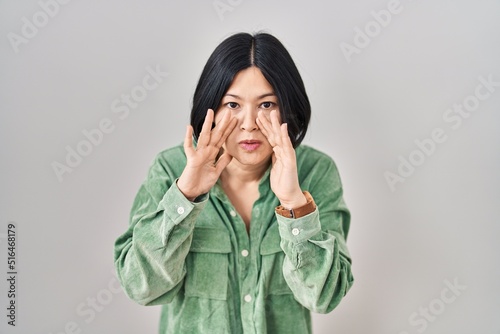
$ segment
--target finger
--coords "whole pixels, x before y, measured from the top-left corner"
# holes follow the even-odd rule
[[[232,156],[227,153],[223,153],[219,158],[216,164],[216,171],[219,176],[222,172],[227,166],[231,161],[233,158]]]
[[[207,146],[210,140],[212,126],[214,115],[214,113],[212,109],[208,109],[199,137],[198,142],[198,146]]]
[[[273,160],[274,158],[273,164],[277,162],[275,161],[281,161],[282,159],[282,151],[283,151],[281,147],[279,146],[275,146],[273,149]]]
[[[188,156],[194,151],[193,144],[193,127],[190,125],[189,124],[186,128],[186,132],[184,142],[184,149],[186,153],[187,157]]]
[[[270,117],[271,119],[272,130],[275,137],[276,144],[281,146],[282,145],[281,134],[281,128],[279,120],[277,115],[277,111],[276,110],[272,110],[271,113]]]
[[[287,123],[283,123],[281,126],[281,134],[282,146],[286,149],[293,149],[293,145],[291,141],[291,139],[288,133],[288,125]]]
[[[219,140],[216,145],[218,146],[216,147],[222,147],[222,146],[225,142],[230,134],[233,132],[236,127],[237,123],[237,119],[235,118],[231,118],[227,125],[224,129],[224,131],[220,137]]]
[[[261,119],[261,118],[265,116],[262,115],[262,111],[259,111],[258,116],[256,120],[257,125],[259,129],[264,135],[267,139],[268,135],[268,131],[266,130],[266,126]]]
[[[258,113],[258,117],[257,118],[259,121],[263,126],[268,133],[270,132],[271,128],[271,123],[269,118],[261,109]]]
[[[276,145],[273,134],[272,126],[269,119],[266,116],[261,110],[258,115],[258,119],[259,123],[258,124],[261,131],[264,134],[271,145],[271,146],[275,146]]]
[[[281,136],[282,144],[281,148],[283,149],[282,153],[282,157],[283,161],[287,161],[287,164],[296,164],[295,150],[291,141],[290,137],[288,133],[288,124],[284,122],[281,126]]]
[[[224,136],[227,134],[227,128],[231,125],[232,117],[231,112],[227,110],[226,109],[223,113],[222,117],[215,127],[212,131],[211,139],[210,140],[210,144],[219,147],[222,145],[225,140]],[[224,138],[224,140],[220,139]]]
[[[270,120],[272,127],[273,131],[277,134],[279,134],[281,133],[280,126],[281,125],[279,121],[278,115],[276,110],[272,110],[270,114]]]

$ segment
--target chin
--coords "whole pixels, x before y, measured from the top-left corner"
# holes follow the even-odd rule
[[[241,165],[252,166],[257,166],[265,164],[270,163],[270,155],[269,157],[257,159],[253,159],[245,157],[234,157]]]
[[[229,154],[232,155],[235,160],[242,165],[252,166],[255,165],[255,166],[269,163],[271,160],[272,150],[269,152],[247,152],[240,150],[234,151],[228,151]]]

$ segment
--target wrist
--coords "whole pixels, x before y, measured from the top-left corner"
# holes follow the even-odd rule
[[[276,213],[287,218],[293,218],[293,219],[302,217],[311,213],[316,210],[316,205],[312,197],[309,192],[305,191],[302,193],[307,202],[300,206],[296,207],[292,207],[288,208],[281,205],[275,208]]]
[[[177,187],[179,190],[186,198],[187,199],[192,202],[195,198],[199,196],[201,194],[196,194],[196,192],[185,185],[182,179],[182,175],[177,181]]]
[[[288,209],[292,209],[300,207],[306,204],[307,203],[307,199],[302,191],[300,191],[288,199],[286,200],[281,200],[280,198],[280,203],[282,207]]]

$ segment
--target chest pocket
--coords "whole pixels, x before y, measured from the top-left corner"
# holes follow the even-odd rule
[[[227,231],[223,229],[203,227],[195,227],[190,250],[186,259],[186,267],[187,271],[185,281],[185,295],[188,296],[224,300],[227,298],[228,277],[228,257],[231,250],[231,245],[229,235]]]
[[[285,255],[280,245],[281,239],[279,233],[277,224],[273,224],[268,230],[262,241],[260,249],[260,254],[262,258],[262,272],[265,273],[261,276],[266,280],[263,285],[267,287],[266,295],[279,295],[292,293],[285,280],[283,274],[283,263]]]

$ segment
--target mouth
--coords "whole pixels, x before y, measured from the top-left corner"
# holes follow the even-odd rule
[[[262,144],[262,142],[258,140],[244,140],[239,142],[240,147],[241,147],[246,151],[254,151],[258,149]]]

